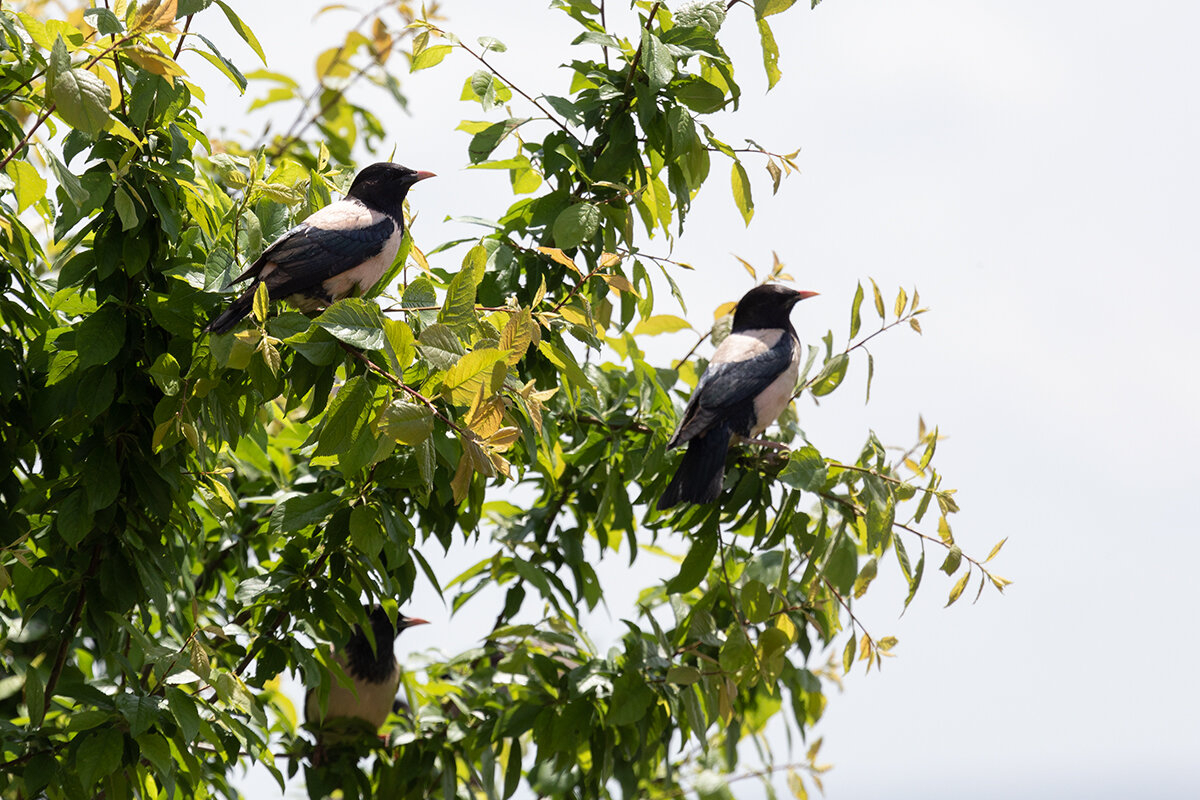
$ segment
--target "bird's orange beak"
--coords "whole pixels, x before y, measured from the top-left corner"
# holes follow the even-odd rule
[[[406,627],[410,627],[418,625],[430,624],[427,620],[419,618],[410,618],[412,617],[406,619]]]
[[[430,178],[436,177],[436,174],[431,172],[425,171],[416,171],[416,178],[414,182],[424,180]]]
[[[811,297],[818,296],[819,293],[814,291],[798,291],[799,300],[807,299]]]

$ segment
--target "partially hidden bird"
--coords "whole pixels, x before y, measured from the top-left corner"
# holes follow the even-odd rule
[[[394,261],[404,234],[403,203],[411,186],[435,175],[430,172],[416,171],[392,162],[379,162],[360,170],[344,198],[316,211],[274,241],[246,270],[231,281],[231,285],[253,277],[251,285],[204,329],[211,333],[226,333],[251,311],[257,285],[266,284],[271,301],[283,298],[302,311],[314,311],[346,297],[370,290]]]
[[[413,626],[428,624],[426,620],[406,616],[397,612],[394,626],[382,606],[374,605],[368,614],[375,643],[374,649],[361,627],[357,627],[342,651],[334,658],[352,680],[353,688],[344,687],[335,680],[331,686],[323,714],[316,689],[308,691],[305,702],[305,720],[320,727],[326,720],[337,718],[353,718],[366,721],[377,731],[393,708],[401,676],[399,665],[394,653],[394,642],[401,632]]]
[[[791,310],[800,301],[818,293],[809,291],[798,291],[776,284],[765,284],[751,289],[737,302],[729,335],[719,344],[686,407],[682,420],[667,446],[668,450],[687,444],[687,449],[676,472],[656,504],[662,511],[684,502],[700,504],[715,501],[723,488],[726,454],[732,436],[754,439],[776,420],[791,401],[798,374],[800,350],[797,334],[790,321]]]

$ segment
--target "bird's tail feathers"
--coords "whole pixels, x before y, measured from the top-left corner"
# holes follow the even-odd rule
[[[228,308],[210,322],[204,331],[208,333],[222,334],[232,330],[240,320],[247,316],[252,308],[254,295],[257,286],[257,282],[230,304]]]
[[[711,502],[719,496],[723,487],[726,455],[731,435],[729,428],[723,425],[715,427],[704,434],[690,440],[683,458],[674,476],[665,489],[656,506],[660,510],[668,509],[682,502],[701,504]]]

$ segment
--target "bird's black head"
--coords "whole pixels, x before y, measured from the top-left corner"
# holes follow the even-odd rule
[[[734,332],[753,329],[774,328],[791,329],[790,313],[795,304],[802,300],[817,294],[816,292],[797,291],[778,284],[765,284],[753,288],[742,297],[735,310],[732,328]]]
[[[383,680],[390,674],[394,663],[393,642],[401,631],[416,625],[427,624],[426,620],[409,617],[397,612],[396,621],[394,626],[381,605],[373,605],[368,613],[376,648],[372,650],[370,642],[361,628],[357,628],[346,645],[346,652],[350,669],[355,675],[370,680]]]
[[[434,173],[417,171],[391,162],[379,162],[364,168],[357,174],[346,196],[356,199],[375,209],[387,213],[397,219],[402,219],[402,206],[408,191],[416,182],[430,177],[434,177]]]

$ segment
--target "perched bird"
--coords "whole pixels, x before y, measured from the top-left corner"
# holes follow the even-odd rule
[[[401,674],[393,649],[395,638],[406,629],[417,625],[428,624],[426,620],[409,617],[398,613],[394,627],[382,606],[375,605],[368,613],[375,641],[374,651],[363,629],[358,628],[347,642],[343,652],[334,656],[353,682],[353,689],[349,689],[334,681],[330,689],[325,714],[321,713],[320,703],[315,689],[308,692],[305,704],[305,718],[307,722],[319,725],[326,720],[341,717],[355,718],[366,721],[377,731],[393,708]]]
[[[369,290],[390,267],[398,251],[404,232],[402,206],[409,189],[417,182],[435,176],[429,172],[415,171],[389,161],[370,165],[359,172],[345,197],[313,213],[270,245],[252,265],[230,283],[236,283],[252,277],[254,281],[226,310],[210,322],[205,332],[224,333],[232,329],[252,308],[255,291],[260,283],[266,283],[271,300],[284,298],[302,311],[314,311],[340,299]]]
[[[758,437],[783,411],[790,402],[798,374],[799,342],[789,316],[796,303],[818,293],[794,290],[773,283],[752,288],[737,304],[730,334],[718,345],[685,410],[682,421],[667,446],[669,450],[687,443],[688,447],[678,469],[657,503],[657,509],[668,509],[682,502],[707,503],[717,498],[722,490],[726,455],[731,436]]]

